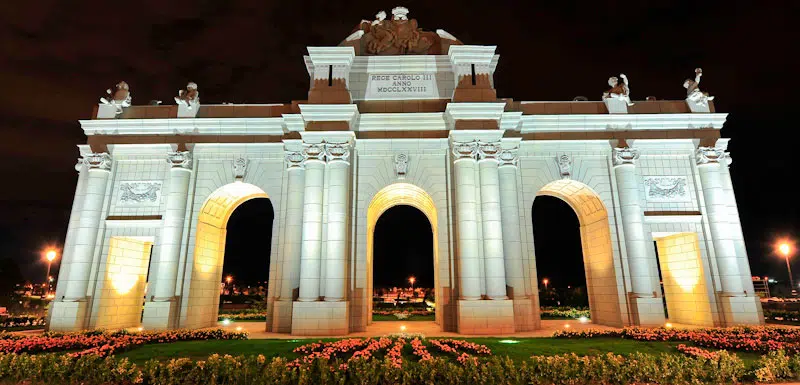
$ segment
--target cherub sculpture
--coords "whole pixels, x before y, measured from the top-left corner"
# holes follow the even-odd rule
[[[174,98],[175,102],[180,105],[182,104],[187,106],[188,109],[191,109],[199,105],[199,93],[197,84],[193,82],[189,82],[184,90],[179,90],[178,96]]]
[[[619,84],[619,79],[616,77],[609,77],[608,83],[611,88],[607,91],[603,93],[603,99],[617,99],[625,102],[629,106],[635,105],[630,98],[630,91],[628,77],[624,74],[620,74],[620,78],[623,80],[623,84]]]
[[[122,114],[123,110],[123,107],[130,107],[132,99],[128,84],[124,80],[115,85],[114,89],[107,89],[106,92],[109,96],[100,98],[101,103],[114,106],[116,110],[116,115]]]
[[[686,79],[683,86],[687,91],[687,100],[703,106],[707,106],[709,101],[713,100],[715,98],[713,96],[709,96],[708,93],[701,92],[699,88],[699,83],[701,79],[702,73],[702,68],[696,68],[695,71],[696,76],[694,80],[690,79]]]

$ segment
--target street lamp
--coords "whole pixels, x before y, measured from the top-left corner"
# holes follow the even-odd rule
[[[408,280],[411,285],[412,295],[413,298],[414,290],[414,284],[416,280],[417,279],[413,276],[410,276]]]
[[[46,277],[47,293],[44,294],[48,294],[50,290],[50,283],[52,280],[50,276],[51,267],[52,263],[56,258],[57,257],[57,253],[55,250],[51,249],[46,252],[45,256],[48,262],[47,272]]]
[[[778,251],[783,255],[786,261],[787,268],[789,276],[790,286],[793,294],[796,290],[793,281],[793,279],[789,259],[792,253],[792,249],[791,245],[787,242],[782,242],[778,247]]]
[[[543,283],[544,285],[546,290],[548,289],[549,279],[545,278],[543,279]]]
[[[233,280],[233,278],[231,275],[227,275],[225,279],[226,284],[229,294],[229,295],[233,295],[233,291],[231,287],[231,284]]]

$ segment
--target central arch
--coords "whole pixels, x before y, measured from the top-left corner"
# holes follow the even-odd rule
[[[246,201],[257,198],[270,198],[261,188],[251,184],[238,181],[220,187],[209,196],[203,204],[198,217],[195,238],[194,257],[191,269],[191,278],[187,302],[187,316],[184,328],[199,328],[216,326],[217,321],[225,246],[228,220],[236,208]]]
[[[378,220],[383,213],[394,206],[405,205],[413,207],[421,211],[427,218],[430,223],[433,236],[433,243],[432,243],[434,263],[434,293],[436,305],[435,310],[435,322],[440,325],[442,319],[441,290],[439,286],[438,251],[438,219],[436,209],[432,197],[421,188],[413,184],[400,182],[392,184],[377,192],[370,203],[367,210],[367,280],[368,288],[367,292],[371,296],[373,292],[373,253],[374,231]],[[372,324],[372,302],[370,299],[368,310],[368,324]]]
[[[590,310],[593,323],[612,326],[624,326],[619,298],[619,281],[614,261],[607,210],[597,193],[588,186],[578,181],[563,179],[546,184],[537,194],[555,197],[564,201],[574,210],[578,218]]]

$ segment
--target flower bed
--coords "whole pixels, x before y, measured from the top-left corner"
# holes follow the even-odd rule
[[[322,384],[327,383],[350,384],[386,383],[397,384],[466,384],[470,383],[493,384],[624,384],[643,383],[681,385],[686,384],[712,384],[750,382],[779,382],[797,378],[800,374],[800,356],[789,357],[779,352],[769,353],[747,369],[741,359],[725,351],[711,358],[661,354],[653,355],[638,353],[622,356],[612,354],[582,357],[572,354],[545,357],[535,356],[522,363],[498,357],[489,357],[478,365],[465,365],[438,357],[423,361],[406,361],[399,367],[389,360],[353,360],[344,365],[332,366],[333,362],[322,360],[302,364],[298,370],[287,369],[287,360],[280,358],[268,359],[262,355],[236,357],[215,355],[199,362],[184,358],[161,362],[152,359],[140,367],[127,361],[90,355],[79,357],[61,354],[25,355],[0,353],[0,383],[12,383],[25,381],[36,383],[79,383],[88,385],[111,384],[248,384],[259,383],[282,384]],[[395,339],[392,346],[396,346],[400,339]]]
[[[222,321],[226,319],[232,321],[259,321],[266,320],[267,314],[266,312],[261,312],[251,313],[236,313],[218,314],[218,321]]]
[[[211,330],[180,330],[153,332],[141,332],[133,333],[124,331],[112,332],[46,333],[42,336],[16,337],[10,334],[6,337],[0,336],[0,353],[35,353],[73,351],[70,355],[76,357],[91,355],[105,357],[126,349],[145,344],[195,340],[218,340],[247,339],[247,332],[233,332],[219,329]]]
[[[635,327],[616,330],[601,331],[597,330],[571,331],[556,331],[552,337],[561,338],[589,338],[606,337],[627,338],[642,341],[671,341],[690,342],[696,346],[715,349],[761,353],[767,353],[771,351],[783,350],[792,356],[800,352],[800,328],[790,328],[770,326],[762,327],[742,327],[694,329],[690,330],[669,328],[639,328]]]
[[[477,364],[479,356],[491,356],[491,351],[488,347],[462,340],[446,339],[433,339],[425,340],[417,336],[403,335],[395,337],[382,337],[377,339],[369,338],[364,339],[358,338],[343,339],[331,342],[319,342],[311,343],[297,347],[292,351],[304,355],[290,362],[286,365],[291,368],[299,368],[305,365],[313,364],[319,360],[336,360],[343,361],[339,366],[341,370],[346,369],[352,362],[360,360],[369,360],[373,358],[383,359],[393,367],[401,368],[405,362],[404,353],[408,344],[411,349],[411,357],[418,361],[427,361],[433,358],[425,344],[426,340],[436,352],[444,355],[453,357],[462,364],[472,363]]]
[[[559,307],[541,307],[540,314],[541,318],[545,319],[549,318],[552,319],[578,319],[582,317],[590,318],[590,312],[588,308]]]

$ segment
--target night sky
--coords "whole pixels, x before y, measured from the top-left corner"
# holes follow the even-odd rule
[[[3,1],[0,10],[0,144],[2,182],[0,200],[0,256],[19,261],[27,278],[40,280],[46,270],[39,253],[45,245],[63,243],[77,176],[73,166],[78,153],[75,145],[86,142],[76,120],[87,119],[105,89],[123,79],[131,85],[134,104],[145,104],[153,98],[170,104],[175,93],[190,80],[198,83],[203,103],[276,103],[307,98],[308,76],[302,59],[306,46],[338,45],[362,19],[371,19],[378,10],[388,11],[399,3],[382,1],[238,1],[155,1],[116,3],[105,1],[38,1]],[[627,73],[635,101],[653,95],[660,99],[684,99],[682,83],[698,66],[705,70],[701,88],[716,96],[717,111],[730,113],[722,135],[732,138],[729,148],[734,160],[731,170],[754,274],[785,277],[785,267],[771,249],[776,237],[799,237],[795,141],[799,124],[788,117],[796,110],[798,26],[788,24],[800,11],[800,1],[594,1],[578,4],[562,1],[461,1],[404,1],[411,14],[427,30],[443,28],[467,44],[497,45],[501,57],[494,80],[499,96],[521,100],[570,100],[579,94],[598,101],[609,76]]]

